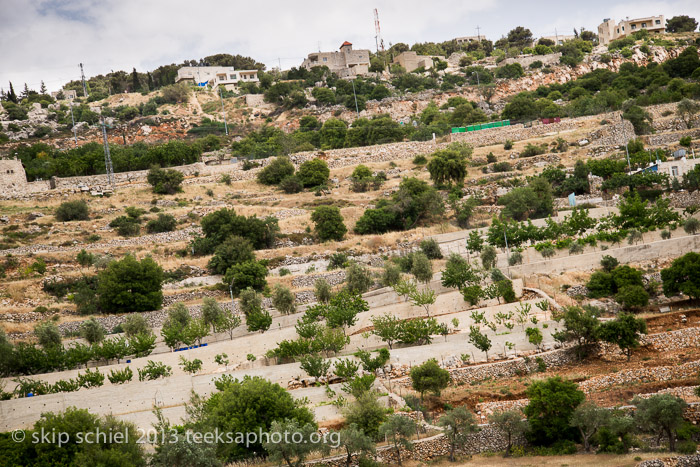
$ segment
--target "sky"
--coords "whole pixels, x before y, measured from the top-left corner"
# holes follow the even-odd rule
[[[700,0],[634,1],[596,0],[523,1],[519,0],[408,0],[394,1],[372,0],[332,1],[228,0],[0,0],[0,87],[6,91],[11,80],[18,94],[25,83],[38,91],[42,79],[50,91],[58,90],[65,82],[80,78],[79,63],[83,63],[86,77],[121,70],[148,71],[159,66],[219,53],[239,54],[252,57],[269,68],[280,65],[285,69],[300,65],[306,55],[313,52],[337,50],[343,41],[348,40],[357,48],[375,49],[374,8],[378,9],[382,37],[387,48],[394,43],[439,42],[462,36],[483,35],[495,41],[516,26],[526,26],[537,37],[573,33],[573,28],[597,31],[597,26],[605,18],[621,19],[663,14],[667,17],[684,14],[700,19]]]

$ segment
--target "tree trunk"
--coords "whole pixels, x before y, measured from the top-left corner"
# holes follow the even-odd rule
[[[352,458],[351,453],[348,447],[346,445],[347,457],[347,467],[350,467],[352,462]]]
[[[395,444],[395,448],[397,453],[397,461],[399,466],[402,466],[402,464],[400,452],[400,447],[397,445],[399,444]]]
[[[666,431],[669,438],[669,449],[671,452],[675,452],[675,444],[676,444],[673,430],[669,429],[666,430]]]
[[[506,449],[504,457],[510,457],[510,455],[512,440],[511,441],[512,436],[510,432],[508,432],[508,440]]]
[[[455,447],[455,443],[451,443],[450,456],[450,461],[453,462],[455,461],[455,455],[454,457]]]

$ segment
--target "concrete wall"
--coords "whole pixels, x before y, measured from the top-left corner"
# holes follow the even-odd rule
[[[545,271],[549,273],[563,272],[567,270],[583,270],[599,268],[602,256],[607,255],[614,257],[622,264],[646,261],[656,258],[674,258],[691,251],[700,251],[700,235],[679,237],[642,244],[626,246],[620,248],[604,250],[578,255],[571,255],[514,266],[508,267],[505,254],[499,255],[498,268],[507,269],[516,276],[523,276]]]

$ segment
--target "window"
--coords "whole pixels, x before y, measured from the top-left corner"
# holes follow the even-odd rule
[[[237,79],[237,75],[235,74],[231,74],[230,76],[230,80],[235,80]]]
[[[632,30],[635,30],[636,29],[636,25],[634,24],[632,24],[631,27]]]
[[[327,62],[327,57],[323,57],[323,62]]]
[[[658,25],[662,24],[661,23],[661,21],[659,20],[655,20],[655,24]]]
[[[641,26],[642,28],[646,28],[647,27],[647,23],[642,23]]]
[[[673,177],[677,177],[679,175],[678,166],[672,166],[671,169],[671,174]]]

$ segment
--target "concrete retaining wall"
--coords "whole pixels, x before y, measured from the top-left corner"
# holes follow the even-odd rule
[[[537,273],[557,273],[569,270],[583,270],[599,268],[601,259],[605,254],[614,257],[622,264],[647,261],[657,258],[663,259],[668,258],[674,258],[691,251],[700,251],[700,235],[679,237],[642,244],[626,246],[618,248],[598,251],[577,255],[572,255],[508,267],[506,254],[499,255],[498,267],[517,276],[524,276]]]

